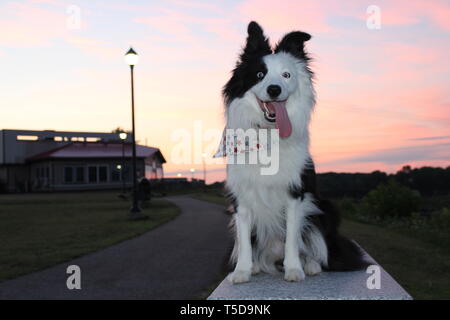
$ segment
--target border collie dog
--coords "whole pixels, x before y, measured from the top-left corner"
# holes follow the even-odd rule
[[[274,128],[279,135],[279,166],[277,172],[271,175],[261,175],[259,164],[228,164],[226,186],[235,208],[232,224],[235,234],[235,243],[231,259],[236,268],[228,277],[232,283],[248,282],[252,274],[263,272],[275,274],[284,269],[284,279],[288,281],[301,281],[308,275],[316,275],[323,270],[336,271],[346,271],[362,269],[367,265],[358,246],[338,233],[339,217],[331,203],[320,198],[316,190],[314,165],[309,150],[309,128],[310,116],[315,103],[315,93],[312,80],[313,75],[308,65],[309,59],[303,44],[311,38],[309,34],[299,31],[286,34],[273,50],[261,27],[255,21],[248,24],[248,35],[245,46],[230,79],[223,90],[226,107],[226,129]]]

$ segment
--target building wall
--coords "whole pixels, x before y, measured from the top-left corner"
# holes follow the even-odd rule
[[[126,159],[123,163],[121,159],[97,159],[91,160],[85,159],[77,160],[46,160],[32,163],[25,165],[9,165],[0,167],[0,191],[17,192],[61,191],[72,190],[87,190],[121,188],[124,180],[126,187],[132,186],[132,164],[131,159]],[[148,166],[142,158],[137,160],[137,168],[138,176],[142,178],[144,171],[148,179],[163,179],[162,164],[159,160],[155,160],[156,169],[155,176],[149,177]],[[89,180],[89,167],[96,167],[97,181],[94,182]],[[106,180],[101,182],[100,175],[100,167],[106,167]],[[77,180],[77,168],[83,168],[82,181]],[[66,176],[68,170],[72,170],[72,181],[68,183]]]
[[[77,190],[120,188],[125,180],[126,186],[131,186],[132,182],[132,165],[130,160],[126,160],[124,165],[121,159],[98,159],[90,160],[87,159],[83,160],[64,160],[42,161],[34,163],[30,165],[30,174],[32,187],[32,191],[52,191]],[[137,164],[137,170],[144,173],[144,159],[138,159]]]
[[[157,180],[164,178],[163,165],[161,158],[156,156],[153,156],[146,159],[145,160],[145,177],[148,179],[159,179]]]
[[[26,192],[30,191],[29,185],[28,174],[28,167],[24,165],[7,165],[0,168],[0,185],[1,183],[0,191],[15,192]],[[3,188],[6,190],[1,190]]]
[[[7,172],[7,168],[4,166],[0,166],[0,193],[8,191],[7,180],[8,182]]]
[[[4,138],[5,132],[2,130],[0,130],[0,164],[1,166],[4,162],[5,154],[4,142]],[[1,181],[1,176],[0,178],[0,183]]]
[[[105,141],[103,142],[119,141],[118,134],[114,133],[75,132],[49,131],[15,130],[1,130],[0,135],[0,164],[24,164],[26,158],[31,156],[51,150],[75,141]],[[28,138],[32,140],[19,140],[17,137]],[[130,142],[131,137],[129,136],[126,141]]]

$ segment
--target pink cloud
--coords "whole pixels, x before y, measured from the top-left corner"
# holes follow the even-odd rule
[[[450,5],[448,1],[442,0],[429,1],[411,0],[401,0],[399,1],[385,1],[380,4],[382,24],[393,25],[409,25],[417,23],[424,19],[433,24],[447,31],[450,31],[450,22],[448,18],[450,15]]]
[[[289,30],[301,29],[306,31],[315,33],[320,32],[330,32],[331,28],[326,21],[328,15],[326,8],[335,7],[335,3],[324,3],[320,1],[300,1],[292,0],[272,2],[272,1],[248,0],[238,6],[238,9],[244,21],[249,21],[254,20],[259,22],[270,32],[276,32],[278,35]]]
[[[238,9],[245,20],[256,20],[260,22],[264,25],[270,26],[270,30],[282,33],[290,29],[303,29],[306,31],[314,33],[330,32],[335,33],[339,26],[330,26],[330,18],[338,16],[345,17],[352,17],[364,21],[368,18],[366,10],[370,3],[366,4],[356,2],[347,2],[330,0],[328,1],[311,1],[281,0],[276,2],[265,0],[249,0],[238,6]],[[411,0],[401,0],[399,1],[379,1],[375,3],[381,10],[381,20],[382,26],[399,25],[410,25],[415,24],[424,20],[446,31],[450,31],[450,6],[448,1],[444,0],[429,1]],[[365,22],[360,25],[365,29]]]
[[[97,57],[98,59],[105,60],[113,61],[118,59],[123,53],[125,49],[111,44],[105,41],[95,39],[71,34],[65,38],[66,42],[70,44],[88,55],[92,55]]]
[[[446,54],[444,48],[440,48],[438,43],[435,47],[424,47],[419,44],[415,43],[389,43],[384,45],[383,45],[382,49],[386,55],[389,55],[389,60],[398,65],[398,63],[405,64],[409,65],[410,63],[423,64],[427,64],[432,65],[437,61],[441,61],[445,63],[446,59],[445,58]]]
[[[3,30],[0,34],[0,44],[5,46],[18,47],[28,47],[38,45],[49,45],[53,40],[63,36],[67,33],[66,22],[66,17],[63,12],[57,12],[41,8],[33,4],[13,2],[9,2],[0,6],[4,17],[0,19],[0,29]]]
[[[168,1],[171,3],[178,6],[193,8],[198,9],[205,9],[209,11],[212,11],[217,13],[221,11],[220,8],[212,3],[197,1],[193,1],[187,0],[189,1],[181,0],[175,0],[171,1]]]
[[[188,37],[190,33],[189,29],[184,22],[186,17],[181,15],[177,12],[169,10],[164,10],[165,11],[163,14],[156,16],[136,18],[135,22],[144,24],[151,27],[153,29],[166,34],[175,34],[179,37],[183,37],[188,40],[190,39]]]
[[[176,10],[156,7],[152,11],[158,13],[155,15],[135,18],[134,21],[140,23],[150,26],[152,31],[155,30],[163,34],[168,34],[172,37],[165,39],[165,43],[169,40],[172,43],[202,41],[203,44],[205,39],[199,35],[198,30],[200,29],[214,34],[219,37],[215,40],[236,41],[240,39],[240,33],[235,24],[235,18],[233,14],[223,17],[216,17],[207,15],[200,17],[189,14],[180,10]],[[220,10],[216,7],[208,5],[204,7],[208,11],[215,11]]]
[[[65,1],[57,0],[28,0],[29,3],[38,4],[46,4],[56,6],[65,6],[69,4]]]

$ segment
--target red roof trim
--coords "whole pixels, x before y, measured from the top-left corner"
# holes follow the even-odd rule
[[[29,162],[42,159],[47,158],[53,153],[60,150],[64,149],[72,145],[72,142],[70,142],[62,146],[52,149],[48,151],[31,156],[25,159],[26,162]]]
[[[122,156],[121,151],[122,143],[112,142],[71,142],[67,144],[50,150],[45,152],[28,157],[25,161],[29,162],[47,159],[67,159],[71,158],[73,159],[102,158],[121,158]],[[142,146],[143,145],[137,145],[138,152],[137,157],[140,158],[145,158],[154,154],[160,157],[163,163],[167,162],[158,148]],[[97,150],[97,155],[85,155],[76,156],[76,151],[83,151],[82,147],[91,147],[94,153]],[[130,159],[131,143],[124,143],[125,149],[125,157]],[[76,149],[69,151],[64,155],[55,155],[55,153],[70,147]],[[113,156],[108,156],[108,152],[115,153],[121,153]],[[110,146],[115,148],[106,149],[109,145]],[[96,146],[98,149],[94,150]]]

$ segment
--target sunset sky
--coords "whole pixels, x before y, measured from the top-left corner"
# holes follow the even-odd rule
[[[181,172],[189,177],[189,168],[194,167],[201,179],[201,163],[176,164],[171,157],[177,141],[173,141],[174,132],[194,132],[195,123],[201,123],[203,131],[223,128],[223,106],[220,90],[229,77],[246,35],[246,26],[250,20],[259,21],[273,44],[287,31],[302,30],[314,36],[306,45],[313,58],[312,68],[315,72],[318,101],[312,123],[312,151],[318,171],[370,172],[377,169],[392,172],[407,164],[414,166],[450,166],[450,1],[429,1],[297,1],[235,0],[209,1],[33,0],[14,1],[0,0],[0,129],[19,129],[81,131],[110,131],[119,126],[127,129],[131,127],[130,110],[129,69],[122,57],[131,45],[141,56],[135,71],[137,140],[160,148],[168,161],[164,169],[168,176]],[[367,28],[367,8],[372,4],[381,9],[381,29]],[[225,179],[224,166],[208,164],[208,182]],[[204,146],[192,146],[193,157],[204,151]]]

